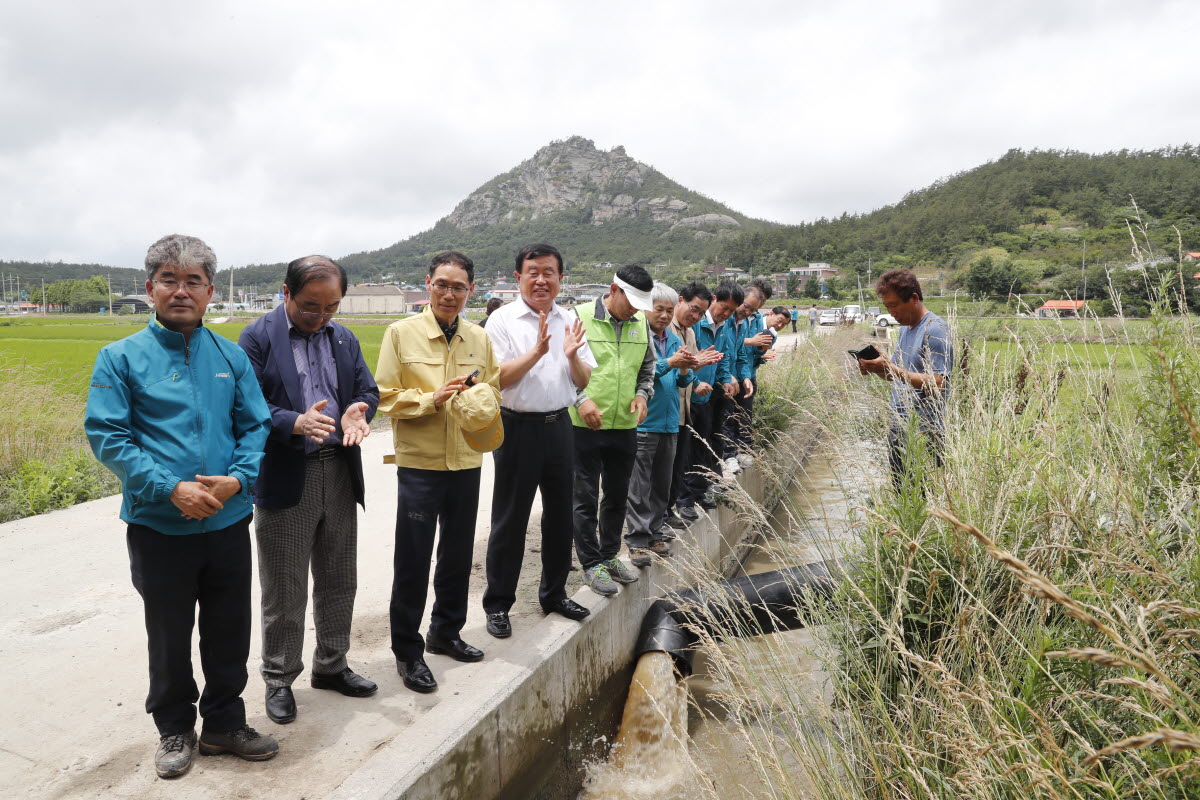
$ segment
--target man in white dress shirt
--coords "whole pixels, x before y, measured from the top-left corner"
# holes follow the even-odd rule
[[[486,328],[500,366],[504,444],[494,452],[495,472],[491,526],[486,563],[487,588],[483,600],[489,634],[502,639],[511,635],[510,610],[513,605],[524,554],[525,538],[534,495],[540,489],[542,497],[541,580],[538,599],[544,611],[581,621],[591,611],[567,598],[565,590],[573,539],[574,432],[567,409],[575,402],[577,391],[586,387],[596,362],[588,346],[579,318],[555,304],[564,271],[562,255],[552,245],[536,244],[525,247],[516,255],[515,274],[522,297],[492,313]]]

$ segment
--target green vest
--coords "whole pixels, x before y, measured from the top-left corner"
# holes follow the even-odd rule
[[[630,413],[630,405],[636,395],[638,373],[650,344],[644,315],[640,312],[622,324],[620,342],[608,314],[603,321],[596,319],[594,302],[576,307],[575,312],[582,321],[588,345],[597,363],[585,391],[588,397],[596,403],[602,413],[602,429],[632,429],[638,427],[636,413]],[[569,410],[573,425],[587,428],[574,405]]]

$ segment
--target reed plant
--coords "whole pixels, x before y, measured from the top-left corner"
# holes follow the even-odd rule
[[[881,442],[887,425],[886,385],[857,376],[835,338],[815,339],[794,355],[785,369],[806,371],[803,383],[821,389],[795,399],[794,415],[802,427],[818,431],[825,451],[861,469],[844,481],[852,538],[834,546],[812,533],[814,520],[792,519],[782,527],[810,533],[778,539],[776,560],[789,564],[820,557],[845,557],[849,571],[834,600],[813,616],[826,684],[802,680],[803,655],[791,637],[737,638],[733,630],[704,642],[710,671],[723,687],[729,722],[748,750],[757,796],[875,799],[1200,798],[1200,503],[1200,356],[1195,319],[1178,312],[1170,287],[1161,287],[1153,316],[1134,340],[1118,327],[1105,331],[1104,359],[1065,359],[1052,329],[1013,326],[1005,348],[990,347],[952,319],[967,370],[954,375],[943,468],[927,459],[916,467],[920,477],[896,491],[887,478]],[[779,435],[757,463],[781,487],[795,470],[796,438]],[[733,495],[732,504],[765,526],[766,514]],[[874,481],[863,477],[862,466],[876,465]],[[769,372],[762,385],[764,396],[773,393]]]

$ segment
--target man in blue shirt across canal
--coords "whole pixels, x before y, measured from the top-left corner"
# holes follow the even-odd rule
[[[279,725],[293,721],[298,713],[291,685],[301,672],[309,575],[311,568],[316,646],[312,660],[311,686],[361,698],[376,693],[377,684],[355,673],[347,663],[357,579],[357,504],[365,504],[360,442],[368,435],[380,396],[354,333],[332,320],[347,289],[347,272],[330,258],[314,255],[293,260],[287,267],[283,286],[284,304],[246,326],[238,340],[255,369],[273,420],[259,477],[253,488],[262,614],[262,660],[260,669],[266,688],[266,712]]]
[[[653,306],[646,314],[656,359],[654,374],[655,389],[646,418],[637,426],[637,454],[629,484],[625,539],[634,566],[647,567],[655,556],[666,556],[670,549],[663,531],[672,482],[672,473],[680,420],[680,387],[691,387],[692,369],[700,364],[696,354],[685,350],[681,338],[669,329],[679,297],[678,293],[667,285],[655,282],[649,297]]]
[[[677,504],[679,516],[690,523],[699,517],[695,505],[711,510],[716,505],[708,495],[711,484],[711,475],[716,464],[720,445],[713,433],[719,430],[719,410],[716,405],[735,392],[732,377],[733,359],[730,348],[734,345],[732,326],[726,327],[727,320],[744,300],[744,290],[734,282],[722,282],[713,293],[713,300],[703,317],[693,326],[698,352],[711,348],[723,355],[720,361],[701,367],[696,371],[690,402],[692,437],[689,450],[689,467],[685,470],[684,487]]]
[[[198,747],[205,756],[229,753],[254,761],[270,759],[278,752],[277,742],[247,725],[242,695],[247,679],[251,618],[250,490],[257,477],[271,418],[250,361],[238,346],[203,327],[203,315],[213,293],[216,257],[203,240],[172,234],[151,245],[146,256],[146,289],[155,311],[145,329],[101,349],[93,370],[84,428],[96,458],[120,478],[124,494],[120,516],[126,523],[132,582],[143,599],[148,641],[150,686],[146,704],[161,737],[154,764],[160,778],[178,777],[190,769],[195,745],[196,700],[204,723]],[[192,672],[192,632],[198,606],[204,692],[199,694]]]
[[[872,373],[892,382],[890,405],[889,457],[894,484],[899,491],[908,483],[917,461],[917,440],[921,441],[939,465],[941,464],[946,403],[950,390],[953,361],[953,346],[947,322],[924,307],[922,291],[916,276],[908,269],[886,271],[876,282],[876,291],[881,302],[900,325],[897,345],[890,359],[883,357],[857,361],[862,374]]]

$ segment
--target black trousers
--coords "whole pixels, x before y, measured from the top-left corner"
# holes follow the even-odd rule
[[[494,452],[494,483],[491,525],[486,563],[487,587],[482,601],[486,613],[508,612],[514,603],[524,557],[526,534],[535,493],[540,489],[542,500],[541,535],[541,576],[539,599],[543,606],[566,598],[565,586],[571,563],[572,525],[571,507],[574,475],[574,433],[570,418],[565,409],[551,414],[521,414],[504,410],[502,416],[505,435],[504,444]]]
[[[582,567],[588,569],[619,554],[622,541],[622,532],[627,506],[629,483],[637,453],[637,432],[635,428],[620,430],[593,430],[583,427],[575,427],[574,532],[576,551]]]
[[[685,492],[685,476],[690,464],[692,445],[692,435],[686,424],[681,424],[676,441],[676,447],[672,467],[672,481],[664,520],[670,513],[672,509],[678,507]]]
[[[797,333],[797,320],[793,319],[792,321],[791,319],[791,328],[793,333]]]
[[[690,457],[684,475],[684,487],[677,504],[681,508],[694,506],[709,490],[711,483],[711,475],[716,463],[714,454],[710,449],[713,445],[713,426],[717,399],[716,394],[721,389],[714,389],[713,395],[707,403],[697,405],[693,402],[691,407],[693,432],[689,438],[688,448]]]
[[[188,732],[195,727],[197,698],[205,729],[215,732],[233,731],[245,724],[245,708],[241,695],[246,685],[251,626],[251,559],[249,534],[250,514],[224,529],[201,534],[167,535],[142,525],[128,524],[127,541],[133,585],[143,600],[148,642],[150,689],[145,704],[161,736]],[[200,695],[191,669],[192,632],[199,606],[200,656],[205,685]]]
[[[723,459],[737,456],[739,449],[747,449],[752,445],[751,427],[754,399],[754,395],[747,397],[743,389],[733,400],[727,400],[726,411],[722,424],[721,438],[722,444],[721,455]],[[757,394],[757,386],[755,382],[755,394]]]
[[[440,533],[437,537],[437,563],[434,575],[434,601],[429,628],[430,635],[442,639],[458,638],[466,619],[469,581],[477,514],[481,469],[451,470],[432,470],[398,467],[398,496],[394,559],[394,575],[390,606],[391,648],[397,659],[406,661],[422,656],[424,645],[419,629],[425,606],[435,536],[440,522]]]

